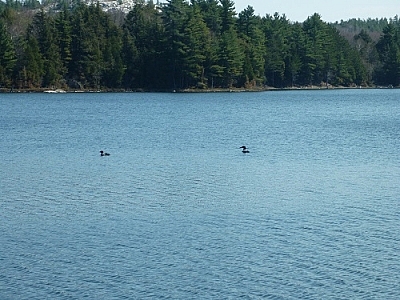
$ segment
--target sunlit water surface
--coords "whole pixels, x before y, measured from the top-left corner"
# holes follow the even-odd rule
[[[144,93],[104,94],[0,94],[0,299],[366,299],[399,299],[400,289],[400,90],[323,90],[249,93],[163,94]],[[245,144],[251,152],[244,155],[239,148]],[[112,154],[108,157],[99,157],[100,149]]]

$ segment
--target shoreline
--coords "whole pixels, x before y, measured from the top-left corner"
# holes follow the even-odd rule
[[[46,88],[24,89],[9,89],[1,88],[0,93],[47,93],[51,94],[72,93],[228,93],[232,92],[236,93],[241,92],[255,92],[278,91],[291,91],[296,90],[300,91],[307,90],[327,90],[350,89],[396,89],[400,87],[386,86],[355,86],[351,87],[337,86],[327,86],[313,86],[291,87],[285,87],[281,88],[269,87],[243,88],[224,88],[202,89],[193,89],[189,88],[185,89],[134,89],[130,90],[122,89],[99,89],[101,90],[87,89],[78,90],[70,89],[52,89]]]

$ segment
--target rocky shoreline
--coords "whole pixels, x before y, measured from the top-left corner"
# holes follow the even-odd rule
[[[256,92],[273,91],[296,90],[313,90],[336,89],[379,89],[398,88],[391,86],[354,86],[350,87],[338,86],[331,86],[322,85],[318,86],[311,86],[289,87],[278,88],[272,87],[237,88],[223,88],[201,89],[136,89],[132,90],[120,89],[102,89],[98,90],[88,89],[53,89],[43,88],[21,89],[12,89],[0,88],[0,93],[47,93],[51,94],[68,93],[147,93],[155,92],[158,93],[205,93],[228,92]]]

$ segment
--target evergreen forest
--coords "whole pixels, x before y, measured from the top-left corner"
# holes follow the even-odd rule
[[[123,15],[104,12],[99,3],[85,4],[79,1],[59,2],[57,10],[45,10],[43,4],[33,0],[23,2],[8,0],[0,4],[0,89],[4,91],[13,89],[30,90],[49,88],[84,90],[167,90],[229,88],[263,89],[267,87],[280,88],[314,86],[400,86],[400,25],[399,18],[353,22],[349,21],[331,24],[324,22],[319,14],[313,14],[301,23],[288,20],[285,15],[278,14],[262,16],[256,15],[251,5],[237,14],[233,0],[168,0],[162,4],[151,1],[137,0],[129,13]]]

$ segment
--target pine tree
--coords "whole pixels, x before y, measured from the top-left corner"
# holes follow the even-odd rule
[[[145,88],[149,88],[163,86],[167,86],[166,79],[170,74],[166,75],[166,70],[170,69],[168,60],[166,58],[165,52],[167,51],[165,41],[164,27],[158,10],[151,3],[145,4],[144,1],[138,1],[132,10],[127,15],[124,26],[129,33],[136,49],[136,54],[134,58],[130,63],[135,65],[134,70],[127,66],[128,70],[127,72],[131,74],[132,82],[132,87]]]
[[[234,2],[230,0],[220,0],[222,8],[221,9],[221,29],[222,33],[229,31],[234,25],[235,27],[235,18],[236,14],[234,4]]]
[[[14,47],[10,36],[7,31],[5,26],[0,19],[0,87],[10,87],[12,82],[12,75],[13,71],[16,61],[16,56]]]
[[[264,21],[264,31],[266,42],[265,67],[266,84],[271,86],[280,87],[285,86],[285,77],[286,66],[285,62],[288,51],[288,38],[290,35],[290,24],[286,16],[280,16],[277,12],[272,16],[267,15]]]
[[[261,22],[260,18],[254,15],[254,10],[250,5],[244,11],[239,14],[238,27],[244,44],[245,60],[243,68],[243,77],[246,85],[254,86],[262,84],[264,80],[265,57],[264,59],[266,49],[265,46],[265,37],[261,29]]]
[[[300,24],[294,24],[291,29],[291,33],[288,38],[288,53],[285,60],[285,76],[287,85],[291,86],[307,84],[309,83],[302,81],[301,70],[303,66],[305,55],[305,37],[304,32]]]
[[[384,82],[396,86],[400,84],[400,31],[399,26],[395,26],[392,22],[383,30],[383,34],[377,44],[377,48],[382,66],[380,82]]]
[[[356,44],[356,48],[360,55],[366,66],[367,76],[368,76],[367,80],[370,84],[371,81],[372,83],[374,66],[378,65],[377,64],[378,59],[378,54],[375,47],[375,44],[369,34],[366,30],[362,29],[359,34],[354,36],[354,40]]]
[[[62,67],[63,65],[61,61],[60,52],[57,43],[57,34],[55,28],[55,24],[54,20],[47,15],[42,9],[38,14],[35,15],[33,22],[29,29],[30,32],[36,37],[39,44],[39,48],[43,56],[44,64],[44,70],[43,81],[42,83],[44,87],[52,87],[60,85],[60,80],[62,79],[65,72]]]
[[[102,85],[105,65],[104,63],[102,50],[105,43],[105,26],[108,22],[98,4],[87,6],[81,4],[81,5],[77,7],[73,15],[71,23],[72,27],[71,60],[70,62],[69,73],[70,78],[80,87],[100,89]]]
[[[184,71],[183,73],[185,51],[184,34],[185,26],[187,21],[189,6],[184,0],[169,0],[163,10],[163,18],[166,36],[166,56],[168,59],[168,63],[172,80],[171,87],[175,89],[184,87]]]
[[[187,86],[192,87],[205,87],[205,67],[206,59],[210,56],[211,36],[209,31],[201,16],[200,11],[197,5],[192,5],[188,20],[184,30],[184,37],[183,41],[185,45],[184,48],[185,53],[184,56],[184,60],[183,71],[187,80]]]
[[[71,47],[72,41],[71,15],[65,5],[64,8],[57,16],[55,22],[57,33],[57,45],[59,49],[60,53],[60,58],[63,66],[62,70],[64,77],[68,70],[69,64],[72,59]]]
[[[126,27],[123,29],[122,46],[122,58],[123,62],[126,67],[126,69],[123,75],[122,82],[124,88],[129,89],[133,88],[135,80],[139,73],[136,67],[136,63],[138,54],[137,49],[134,43],[134,41],[127,28]]]
[[[105,37],[105,44],[103,48],[103,57],[105,66],[104,67],[103,85],[112,88],[118,88],[121,86],[124,73],[126,68],[123,62],[122,55],[122,46],[123,46],[121,34],[119,29],[115,25],[110,22],[108,26],[107,33]]]
[[[196,3],[196,5],[200,8],[201,14],[203,17],[204,21],[212,34],[215,36],[219,36],[221,32],[221,28],[222,24],[221,17],[222,13],[221,11],[221,7],[219,4],[219,0],[198,0],[194,2]]]
[[[84,16],[86,9],[83,5],[75,9],[73,16],[71,20],[71,34],[72,38],[71,45],[71,59],[68,65],[68,76],[72,83],[74,81],[74,88],[79,88],[84,86],[87,80],[86,75],[84,69],[84,63],[88,55],[89,50],[87,44],[90,43],[88,35],[86,32],[87,28],[85,23]]]
[[[303,29],[306,35],[306,60],[304,66],[305,68],[304,73],[310,84],[315,84],[319,85],[326,78],[324,70],[324,58],[326,53],[326,49],[325,45],[328,41],[327,42],[328,37],[324,29],[325,29],[324,24],[319,14],[316,13],[312,16],[307,18],[307,19],[303,24]]]
[[[28,34],[24,48],[23,59],[21,68],[19,72],[19,78],[22,82],[22,86],[26,88],[37,88],[42,86],[42,82],[44,73],[44,62],[42,56],[40,52],[39,44],[36,38],[32,35]]]
[[[400,48],[398,19],[391,20],[375,49],[366,32],[360,32],[355,40],[351,41],[355,48],[338,33],[339,23],[334,27],[322,21],[318,14],[311,15],[303,24],[292,23],[284,16],[275,15],[262,18],[254,15],[254,10],[250,5],[237,16],[232,0],[168,0],[166,4],[156,8],[154,1],[136,0],[134,8],[127,16],[121,28],[113,22],[109,14],[103,12],[98,3],[87,6],[78,1],[72,14],[66,7],[59,13],[51,14],[40,11],[25,32],[26,25],[20,26],[21,17],[9,5],[19,5],[11,1],[0,17],[6,23],[7,31],[0,25],[0,85],[10,85],[12,81],[25,87],[58,86],[68,83],[72,87],[99,88],[114,88],[175,89],[191,87],[252,87],[264,84],[279,87],[325,83],[348,86],[368,82],[371,78],[395,85],[400,85]],[[378,65],[379,69],[372,78],[372,68]],[[361,29],[360,21],[355,21],[354,28]],[[376,20],[380,27],[385,22]],[[369,77],[364,65],[369,66]]]
[[[235,30],[231,27],[228,31],[225,31],[222,35],[220,42],[219,53],[219,64],[222,68],[223,72],[222,77],[223,75],[222,82],[224,87],[229,87],[237,86],[239,76],[242,74],[243,68],[244,56],[243,49],[240,44],[240,41]]]

